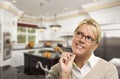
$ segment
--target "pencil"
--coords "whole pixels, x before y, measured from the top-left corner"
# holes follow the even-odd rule
[[[65,52],[59,47],[56,48],[63,54]],[[72,63],[76,66],[78,65],[74,62]]]
[[[63,54],[65,52],[59,47],[57,47],[55,48]]]

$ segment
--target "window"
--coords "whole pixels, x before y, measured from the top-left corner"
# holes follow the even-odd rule
[[[35,38],[36,40],[36,28],[27,27],[19,26],[18,27],[17,32],[18,30],[17,43],[20,44],[24,44],[29,42],[32,41],[35,43],[36,42]]]

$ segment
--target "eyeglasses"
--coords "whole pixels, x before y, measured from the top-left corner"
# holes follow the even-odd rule
[[[94,39],[90,36],[86,36],[81,32],[75,32],[76,37],[80,39],[84,37],[85,37],[85,41],[89,42],[90,43],[97,40]]]

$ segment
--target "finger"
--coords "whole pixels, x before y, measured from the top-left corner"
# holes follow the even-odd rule
[[[69,52],[68,56],[71,60],[71,58],[73,54]]]
[[[75,58],[76,55],[74,54],[72,54],[71,59],[70,61],[73,62]]]
[[[74,55],[73,54],[69,52],[66,52],[62,54],[59,62],[62,63],[64,63],[73,62],[74,58]]]
[[[63,57],[69,58],[70,57],[70,53],[66,52],[65,52],[60,56]]]
[[[63,54],[60,59],[60,62],[64,62],[64,63],[69,61],[70,59],[67,57],[68,56]]]
[[[62,61],[63,60],[66,62],[68,62],[70,59],[67,57],[62,57]]]

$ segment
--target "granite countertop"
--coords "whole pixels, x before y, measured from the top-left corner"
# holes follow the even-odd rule
[[[47,58],[49,57],[45,57],[45,55],[46,51],[44,49],[44,52],[42,51],[43,52],[39,51],[31,51],[25,53],[28,54],[36,56],[43,57]],[[62,55],[59,53],[57,53],[53,51],[48,51],[46,52],[50,53],[50,57],[49,58],[52,59],[58,58]]]
[[[15,48],[11,49],[14,51],[15,50],[33,50],[37,49],[46,50],[53,50],[53,47],[35,47],[33,48],[28,48],[30,49],[22,48]]]

